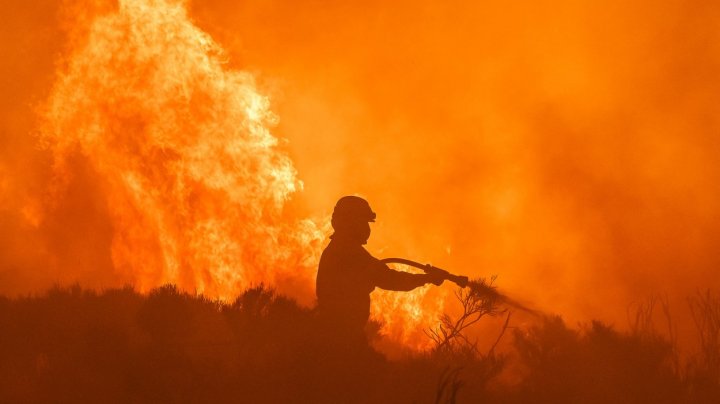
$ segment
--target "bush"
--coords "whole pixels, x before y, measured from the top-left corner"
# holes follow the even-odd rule
[[[344,341],[332,341],[317,324],[313,311],[260,285],[245,291],[230,304],[183,292],[168,284],[143,295],[128,287],[97,292],[74,287],[53,289],[41,296],[10,299],[0,296],[0,402],[47,403],[101,402],[105,403],[224,402],[281,403],[302,402],[443,403],[466,402],[507,403],[720,403],[720,382],[717,375],[717,310],[720,299],[708,292],[691,300],[703,348],[680,368],[674,343],[656,332],[645,322],[624,333],[596,321],[578,329],[568,328],[560,317],[546,317],[529,329],[515,329],[511,352],[481,351],[464,333],[467,325],[477,323],[483,316],[501,313],[496,306],[470,293],[458,293],[465,310],[458,318],[443,317],[443,327],[430,332],[436,343],[435,349],[390,362],[368,350],[338,350]]]

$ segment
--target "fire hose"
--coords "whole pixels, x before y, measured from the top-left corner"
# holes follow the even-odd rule
[[[386,264],[389,263],[396,263],[411,266],[420,269],[426,273],[452,282],[463,288],[468,285],[468,276],[461,276],[450,273],[443,269],[427,264],[423,264],[410,260],[402,258],[386,258],[379,261]]]
[[[400,258],[386,258],[379,261],[386,264],[391,263],[402,264],[418,268],[428,274],[434,275],[439,279],[448,280],[463,288],[470,286],[471,290],[484,296],[488,296],[514,308],[524,311],[534,316],[539,316],[543,315],[540,311],[533,309],[497,291],[497,289],[481,280],[470,282],[467,276],[461,276],[450,273],[443,269],[427,264],[422,264],[411,260]]]

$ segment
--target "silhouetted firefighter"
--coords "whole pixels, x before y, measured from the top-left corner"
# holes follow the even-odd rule
[[[369,222],[374,222],[376,215],[371,209],[367,201],[357,196],[345,196],[338,201],[334,209],[331,222],[334,232],[328,245],[323,252],[320,261],[316,284],[318,311],[324,330],[337,338],[336,343],[355,349],[368,346],[364,330],[370,314],[370,293],[377,287],[388,290],[399,291],[409,291],[429,283],[441,285],[445,277],[440,273],[413,274],[393,270],[368,253],[363,247],[371,233]]]
[[[365,332],[370,312],[370,293],[377,287],[388,290],[409,291],[429,283],[440,285],[445,278],[442,273],[416,274],[395,271],[368,253],[363,247],[371,233],[369,222],[374,222],[376,216],[365,199],[353,196],[345,196],[338,201],[334,209],[331,222],[334,232],[328,245],[321,255],[316,283],[317,307],[321,336],[316,358],[324,369],[322,376],[316,378],[317,388],[323,395],[310,400],[318,402],[349,403],[377,402],[372,396],[382,389],[378,385],[385,370],[383,358],[369,347]]]

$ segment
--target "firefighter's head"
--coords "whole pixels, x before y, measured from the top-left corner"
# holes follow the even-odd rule
[[[370,232],[369,222],[374,222],[376,215],[371,209],[368,202],[364,199],[356,196],[344,196],[338,200],[334,209],[331,222],[332,226],[335,231],[334,237],[365,244],[369,238]]]

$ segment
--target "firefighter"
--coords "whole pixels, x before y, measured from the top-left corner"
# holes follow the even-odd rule
[[[331,222],[334,232],[321,257],[316,282],[316,290],[318,305],[318,313],[326,330],[342,341],[336,341],[347,346],[368,346],[364,330],[370,314],[370,293],[377,287],[387,290],[400,291],[409,291],[429,283],[440,285],[444,279],[438,274],[413,274],[393,270],[368,253],[362,245],[366,244],[371,232],[369,223],[375,221],[376,215],[371,209],[367,201],[357,196],[346,196],[339,199],[334,209]]]

